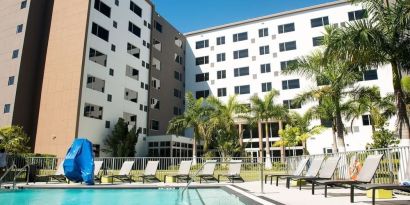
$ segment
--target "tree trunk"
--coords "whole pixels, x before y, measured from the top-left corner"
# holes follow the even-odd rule
[[[344,139],[344,128],[342,120],[340,104],[339,98],[334,98],[333,100],[335,104],[336,123],[337,137],[337,145],[341,152],[345,152],[346,150]]]
[[[266,151],[265,168],[267,169],[271,169],[272,167],[272,161],[270,153],[270,149],[269,134],[268,122],[266,120],[265,127],[265,131],[266,147]]]
[[[280,151],[281,163],[284,163],[285,161],[285,147],[283,143],[280,148],[281,148]],[[283,126],[282,121],[279,121],[279,130],[282,130],[283,128]]]
[[[338,152],[337,141],[336,130],[335,119],[333,119],[332,126],[332,134],[333,140],[332,149],[332,153],[336,153]]]
[[[194,133],[193,142],[193,148],[192,155],[193,153],[192,160],[192,164],[195,165],[197,164],[197,158],[196,154],[197,152],[196,137]],[[174,157],[176,157],[175,155]]]
[[[307,155],[307,151],[306,140],[302,140],[303,154],[303,155]]]
[[[260,122],[258,122],[258,130],[259,144],[258,155],[259,153],[258,157],[258,161],[259,163],[263,163],[263,141],[262,130],[261,126],[262,126]]]
[[[406,105],[404,97],[404,93],[401,86],[401,74],[396,61],[392,61],[391,63],[393,75],[393,84],[394,92],[396,100],[397,112],[397,126],[399,130],[399,135],[404,146],[409,146],[410,144],[410,127],[409,118],[408,118]]]

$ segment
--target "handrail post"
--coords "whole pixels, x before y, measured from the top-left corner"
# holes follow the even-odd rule
[[[263,176],[263,163],[260,163],[260,175],[261,189],[261,193],[263,194],[264,193],[264,189]]]

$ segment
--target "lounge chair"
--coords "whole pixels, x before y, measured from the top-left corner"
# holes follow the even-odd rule
[[[112,183],[113,185],[114,181],[114,178],[117,179],[121,180],[123,182],[128,181],[130,183],[134,181],[132,178],[131,171],[134,164],[134,161],[126,161],[123,163],[118,175],[110,175],[106,177],[112,178],[111,184]]]
[[[100,185],[101,183],[101,175],[99,174],[102,167],[103,161],[94,161],[94,181],[99,181]]]
[[[242,160],[231,160],[229,166],[228,173],[226,174],[219,174],[218,177],[218,184],[220,180],[221,175],[222,176],[227,177],[230,182],[234,183],[235,180],[239,180],[243,182],[244,182],[244,180],[240,175],[241,170]]]
[[[47,183],[53,179],[57,180],[59,182],[69,183],[69,182],[65,176],[64,173],[64,169],[63,165],[64,161],[63,161],[59,164],[58,168],[54,174],[50,175],[37,175],[36,178],[46,178],[46,183]]]
[[[355,184],[356,185],[361,185],[365,184],[370,183],[380,163],[381,159],[383,155],[382,154],[378,155],[371,155],[367,157],[364,163],[362,168],[357,177],[357,180],[319,180],[314,183],[321,185],[325,185],[324,194],[325,197],[327,197],[327,190],[329,186],[337,186],[350,185],[351,193],[351,201],[355,201],[353,200],[354,194],[353,196]],[[314,193],[314,187],[312,187],[312,193]]]
[[[307,171],[305,175],[307,177],[312,177],[317,176],[317,175],[324,160],[324,158],[322,157],[318,157],[313,159],[312,160],[311,164]],[[299,176],[286,176],[286,187],[289,188],[290,186],[290,182],[292,178],[293,177],[297,177]]]
[[[267,178],[270,177],[270,183],[272,186],[272,181],[273,177],[276,177],[276,186],[278,186],[278,183],[279,179],[283,179],[287,177],[294,176],[301,176],[306,165],[309,159],[307,157],[306,159],[302,159],[299,163],[297,167],[292,174],[269,174],[265,175],[265,185],[267,182]]]
[[[351,190],[351,203],[355,202],[354,201],[354,188],[356,188],[362,190],[372,190],[372,205],[375,205],[375,192],[377,189],[394,190],[399,190],[407,192],[410,192],[410,186],[408,186],[397,184],[361,184],[359,185],[352,185]]]
[[[164,183],[166,183],[166,177],[169,176],[176,178],[177,182],[179,181],[177,180],[183,180],[187,181],[191,179],[190,178],[189,174],[192,162],[193,161],[181,161],[179,168],[178,173],[174,175],[164,175]]]
[[[145,183],[145,180],[151,181],[154,180],[160,182],[160,181],[156,176],[156,172],[158,167],[159,161],[148,161],[143,175],[139,175],[138,177],[142,178],[142,182]]]
[[[216,165],[217,160],[207,160],[206,163],[203,168],[200,174],[196,175],[200,178],[200,182],[201,184],[203,179],[204,180],[207,182],[211,180],[219,182],[214,176],[214,172]]]
[[[337,167],[338,161],[339,163],[340,157],[338,156],[334,156],[336,157],[331,157],[326,160],[320,170],[318,176],[305,176],[289,177],[286,179],[291,180],[295,180],[299,182],[299,190],[301,190],[302,185],[301,181],[303,180],[309,183],[312,183],[312,190],[314,190],[315,181],[318,180],[326,180],[331,179]]]

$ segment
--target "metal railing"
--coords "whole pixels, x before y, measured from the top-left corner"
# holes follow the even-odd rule
[[[334,176],[335,179],[346,179],[350,178],[349,173],[349,166],[352,156],[356,156],[358,160],[362,163],[368,155],[377,154],[384,154],[375,176],[375,183],[396,183],[405,176],[406,172],[401,165],[408,166],[405,163],[410,156],[410,147],[394,147],[394,148],[354,151],[341,153],[287,157],[282,163],[279,157],[271,157],[272,169],[263,169],[264,174],[279,173],[290,173],[295,170],[300,160],[304,158],[309,158],[338,156],[342,157]],[[132,174],[135,176],[143,172],[148,161],[159,161],[157,174],[160,179],[165,175],[177,172],[181,161],[193,159],[190,157],[173,158],[169,157],[102,157],[94,159],[103,161],[103,169],[105,174],[118,172],[125,161],[134,161]],[[207,160],[217,160],[218,165],[216,166],[215,175],[227,172],[228,168],[226,163],[232,160],[242,160],[241,175],[246,181],[256,181],[260,179],[260,162],[258,162],[258,158],[252,157],[215,158],[197,157],[191,168],[191,175],[195,174],[205,162]],[[38,170],[44,174],[50,174],[54,173],[58,166],[63,160],[62,158],[42,157],[29,157],[25,158],[17,158],[13,161],[19,168],[27,164],[35,164]],[[267,159],[263,158],[264,163]],[[407,159],[403,161],[403,158]]]

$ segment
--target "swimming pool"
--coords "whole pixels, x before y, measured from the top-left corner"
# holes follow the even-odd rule
[[[236,205],[257,204],[242,196],[235,195],[230,191],[225,188],[191,188],[181,196],[181,190],[175,188],[165,189],[142,188],[140,189],[33,189],[11,190],[4,190],[0,191],[0,205],[57,205],[102,205],[106,204],[113,205],[199,205],[203,204],[210,205]]]

